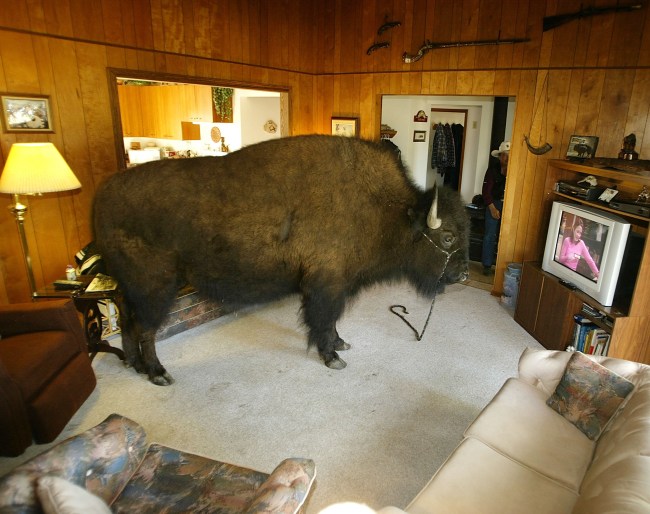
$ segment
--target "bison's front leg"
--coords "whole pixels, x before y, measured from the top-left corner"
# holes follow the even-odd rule
[[[120,326],[122,346],[125,356],[125,366],[132,367],[139,373],[144,373],[144,364],[142,360],[142,356],[140,350],[140,331],[129,306],[119,298],[118,303],[118,307],[120,314]]]
[[[120,314],[120,325],[122,337],[122,345],[125,355],[125,364],[132,367],[139,373],[145,373],[149,376],[150,381],[157,385],[170,385],[175,381],[158,360],[155,350],[155,330],[144,330],[133,316],[132,311],[125,302],[121,302],[119,306]]]
[[[174,380],[172,377],[161,364],[157,356],[155,349],[155,331],[151,330],[143,331],[140,347],[143,362],[144,362],[145,371],[148,375],[151,382],[157,385],[164,386],[174,384]]]
[[[350,345],[341,339],[336,329],[336,323],[343,311],[345,303],[343,295],[332,295],[321,289],[303,290],[303,314],[304,320],[309,330],[309,337],[308,342],[309,346],[317,346],[320,355],[327,367],[339,370],[345,368],[347,364],[338,355],[336,350],[349,350]]]

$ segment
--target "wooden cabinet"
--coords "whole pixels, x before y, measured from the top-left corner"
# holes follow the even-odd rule
[[[573,315],[581,311],[583,302],[606,315],[607,324],[597,319],[593,320],[612,335],[608,356],[632,360],[650,364],[650,244],[648,240],[648,218],[635,214],[628,214],[610,208],[601,202],[584,200],[554,191],[557,181],[576,182],[589,175],[596,176],[600,186],[615,186],[622,194],[637,195],[643,186],[650,187],[650,171],[644,171],[640,166],[635,171],[633,163],[611,159],[594,159],[588,165],[562,160],[549,160],[544,199],[545,222],[541,228],[545,232],[553,200],[568,201],[587,205],[613,212],[631,222],[633,231],[646,237],[638,275],[629,309],[622,311],[615,307],[604,307],[584,293],[568,289],[550,274],[543,272],[538,264],[525,263],[519,290],[515,319],[547,348],[564,349],[571,339],[573,327]]]
[[[123,133],[127,137],[146,137],[179,140],[183,139],[182,122],[212,122],[212,105],[211,86],[176,84],[160,86],[140,86],[122,85],[118,86],[118,92]]]
[[[560,284],[558,279],[543,271],[537,263],[525,262],[523,268],[517,304],[515,312],[515,320],[540,342],[545,348],[555,350],[564,350],[572,340],[574,327],[573,314],[579,312],[582,306],[582,300],[568,288]]]
[[[139,136],[155,138],[160,136],[161,132],[160,127],[160,120],[163,115],[161,111],[160,91],[158,87],[154,86],[136,86],[138,90],[138,94],[140,102],[142,121],[142,132]]]
[[[213,122],[212,103],[212,90],[211,86],[201,85],[184,85],[184,114],[183,121],[200,122]]]
[[[118,85],[118,94],[120,107],[123,135],[127,137],[136,136],[140,136],[143,134],[141,105],[138,87]]]

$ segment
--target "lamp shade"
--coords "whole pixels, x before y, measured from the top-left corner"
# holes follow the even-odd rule
[[[66,191],[80,188],[81,184],[55,146],[51,143],[14,143],[11,147],[0,180],[0,193],[21,194],[33,194]]]

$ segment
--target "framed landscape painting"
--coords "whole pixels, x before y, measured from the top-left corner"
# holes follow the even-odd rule
[[[49,97],[44,95],[14,94],[5,93],[0,95],[2,106],[2,120],[4,131],[10,133],[53,132]]]

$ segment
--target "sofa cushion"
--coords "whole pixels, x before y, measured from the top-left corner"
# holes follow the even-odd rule
[[[552,350],[538,350],[530,348],[526,348],[520,357],[518,365],[518,378],[523,381],[545,392],[546,398],[553,393],[563,374],[571,354],[568,352]]]
[[[547,393],[529,384],[511,377],[465,432],[465,436],[477,439],[506,456],[578,492],[578,490],[593,454],[594,443],[587,438],[573,425],[546,405]]]
[[[427,485],[405,509],[410,514],[452,513],[457,514],[519,514],[523,513],[554,514],[570,511],[577,498],[577,493],[506,456],[494,450],[476,439],[469,438],[463,440]]]
[[[113,512],[129,514],[140,512],[158,512],[165,505],[165,513],[182,513],[194,510],[206,512],[219,512],[223,514],[245,512],[255,496],[257,490],[270,475],[258,471],[217,461],[210,458],[178,450],[154,443],[149,448],[140,466],[115,502],[111,505]]]
[[[590,359],[579,352],[574,352],[568,362],[564,373],[554,392],[547,401],[548,405],[572,423],[588,437],[593,440],[597,439],[606,425],[634,386],[631,382]]]
[[[79,486],[59,477],[53,476],[44,476],[39,479],[37,483],[37,495],[41,506],[45,514],[111,514],[109,507],[98,497]]]

